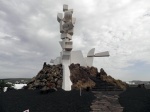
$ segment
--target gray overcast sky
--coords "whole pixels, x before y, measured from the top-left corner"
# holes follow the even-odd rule
[[[96,52],[105,51],[110,51],[110,57],[100,58],[94,58],[94,65],[100,69],[101,67],[104,68],[107,73],[115,78],[120,79],[125,81],[132,80],[150,80],[150,0],[0,0],[0,78],[21,77],[32,77],[36,75],[42,67],[44,61],[45,62],[49,63],[50,59],[54,58],[58,56],[61,50],[61,48],[58,41],[60,41],[59,24],[56,18],[58,12],[62,12],[63,4],[68,4],[69,8],[73,8],[74,12],[73,16],[76,17],[76,22],[74,31],[73,42],[73,50],[79,50],[81,49],[85,57],[90,48],[96,47]]]

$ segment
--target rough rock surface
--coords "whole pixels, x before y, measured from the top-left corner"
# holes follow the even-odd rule
[[[88,68],[81,66],[79,65],[81,64],[71,64],[69,67],[71,72],[71,76],[70,77],[73,84],[72,86],[73,90],[74,88],[79,89],[77,88],[82,88],[86,89],[87,88],[91,88],[95,86],[95,83],[89,78],[90,74],[90,70],[89,72]]]
[[[127,86],[128,85],[120,80],[116,80],[110,76],[108,76],[106,72],[102,69],[98,72],[97,68],[93,67],[84,67],[79,65],[81,64],[72,64],[69,66],[70,70],[70,74],[71,72],[70,78],[73,84],[72,87],[72,89],[87,89],[94,88],[96,84],[97,85],[100,85],[96,87],[101,87],[105,84],[106,87],[108,84],[109,88],[111,83],[111,87],[114,88],[114,86],[115,86],[121,89],[125,90]],[[37,89],[46,90],[52,89],[61,88],[62,86],[63,71],[62,66],[61,64],[57,65],[51,65],[44,63],[43,66],[42,70],[40,70],[38,74],[34,77],[32,79],[27,85],[27,89]]]
[[[30,89],[37,89],[46,90],[50,89],[61,88],[62,84],[62,65],[51,65],[44,63],[42,71],[41,69],[38,74],[36,75],[38,76],[33,77],[31,81],[27,84],[29,90]]]
[[[97,68],[92,66],[93,67],[87,67],[89,71],[91,76],[95,76],[94,77],[98,75],[98,69]]]
[[[102,67],[100,70],[100,73],[96,76],[107,76],[107,74]]]
[[[104,75],[100,75],[100,79],[115,86],[123,90],[125,90],[128,86],[126,83],[121,81],[122,80],[117,80],[110,76]]]

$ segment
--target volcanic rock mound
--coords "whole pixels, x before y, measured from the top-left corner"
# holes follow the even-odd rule
[[[36,75],[38,76],[33,77],[31,81],[27,84],[29,90],[30,89],[43,89],[41,88],[46,89],[61,88],[62,84],[62,66],[61,64],[57,65],[51,65],[44,63],[42,70],[40,70],[38,74]]]
[[[75,87],[76,89],[83,88],[81,89],[91,88],[95,86],[95,82],[94,82],[89,78],[90,74],[90,72],[88,68],[81,66],[79,65],[81,64],[72,64],[69,66],[71,74],[70,78],[73,84],[72,86],[73,90]]]
[[[127,86],[128,85],[120,80],[117,80],[113,78],[110,76],[108,76],[106,72],[102,69],[98,72],[97,68],[93,67],[84,67],[79,65],[81,64],[71,64],[69,67],[71,75],[70,74],[70,78],[73,84],[72,85],[72,89],[90,89],[95,88],[98,90],[103,90],[100,88],[103,88],[107,86],[107,88],[111,87],[111,89],[118,88],[122,90],[126,89]],[[63,73],[62,65],[61,64],[57,65],[51,65],[44,63],[42,70],[40,70],[38,74],[34,77],[32,79],[27,85],[27,89],[40,89],[43,91],[45,91],[49,89],[53,89],[60,88],[62,87]]]

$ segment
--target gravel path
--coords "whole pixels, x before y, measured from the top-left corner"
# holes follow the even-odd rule
[[[118,94],[121,92],[117,91],[118,92],[112,91],[107,92],[105,91],[106,92],[102,91],[104,92],[100,91],[102,92],[97,91],[93,91],[95,97],[96,97],[93,101],[91,107],[90,105],[91,109],[91,112],[123,112],[123,108],[119,103],[118,98],[119,98]]]

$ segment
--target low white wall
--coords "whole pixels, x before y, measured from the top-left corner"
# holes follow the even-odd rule
[[[17,89],[21,89],[28,84],[14,84],[14,88]]]

